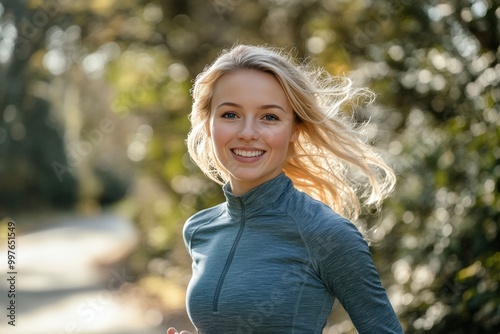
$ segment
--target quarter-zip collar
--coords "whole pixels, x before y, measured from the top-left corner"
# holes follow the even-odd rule
[[[293,187],[293,182],[286,176],[284,172],[281,172],[278,176],[258,186],[246,193],[240,196],[234,195],[231,191],[229,183],[226,183],[223,188],[224,194],[226,198],[228,211],[231,216],[236,217],[241,214],[244,206],[246,214],[250,214],[265,207],[272,206],[278,201],[285,190]]]

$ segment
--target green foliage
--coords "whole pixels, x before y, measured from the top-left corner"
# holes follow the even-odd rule
[[[388,291],[407,333],[496,333],[500,331],[499,250],[500,199],[498,193],[500,182],[500,62],[500,6],[493,1],[480,0],[462,1],[345,1],[329,0],[283,1],[200,0],[105,2],[30,2],[25,6],[16,0],[4,1],[0,11],[2,52],[10,57],[0,63],[2,82],[0,93],[0,205],[9,209],[13,200],[26,205],[26,194],[30,194],[33,203],[46,201],[55,206],[82,200],[82,189],[93,189],[82,171],[89,165],[100,191],[89,191],[87,197],[109,204],[125,195],[124,177],[112,177],[123,165],[136,169],[134,189],[122,205],[131,213],[140,228],[145,245],[131,258],[131,266],[141,273],[158,270],[150,264],[169,255],[170,264],[189,267],[175,250],[183,248],[180,232],[185,219],[194,212],[224,200],[219,187],[206,180],[188,158],[184,141],[189,128],[190,86],[195,76],[224,48],[237,42],[287,47],[296,57],[312,59],[333,74],[352,74],[359,85],[368,85],[378,94],[377,107],[364,110],[361,118],[371,118],[373,129],[378,130],[376,145],[387,152],[387,157],[399,175],[398,185],[374,230],[374,256]],[[74,126],[78,119],[93,119],[95,124],[111,110],[116,117],[112,123],[126,122],[125,131],[109,133],[122,141],[121,146],[94,145],[93,150],[107,153],[125,151],[129,157],[124,160],[114,159],[107,173],[97,172],[98,155],[71,168],[61,184],[51,165],[55,160],[67,167],[73,158],[67,146],[97,126]],[[20,33],[13,52],[7,52],[8,24],[14,24]],[[61,100],[71,99],[75,91],[83,92],[76,112]],[[24,131],[23,140],[15,139]]]

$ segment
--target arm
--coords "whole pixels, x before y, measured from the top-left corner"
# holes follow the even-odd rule
[[[367,244],[355,226],[345,219],[326,222],[327,227],[316,239],[313,256],[317,266],[318,273],[329,290],[340,302],[349,315],[359,334],[385,334],[393,333],[398,334],[403,333],[401,326],[383,287],[373,261]]]

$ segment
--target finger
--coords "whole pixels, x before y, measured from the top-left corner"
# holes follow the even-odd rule
[[[183,331],[185,330],[181,331],[181,333],[179,334],[191,334],[191,332],[187,331]]]
[[[167,334],[179,334],[175,328],[171,327],[169,329],[168,327]]]

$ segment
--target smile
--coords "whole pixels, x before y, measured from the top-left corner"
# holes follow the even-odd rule
[[[251,151],[241,150],[237,149],[233,149],[232,152],[235,154],[239,156],[246,157],[257,157],[262,155],[266,152],[261,150]]]

